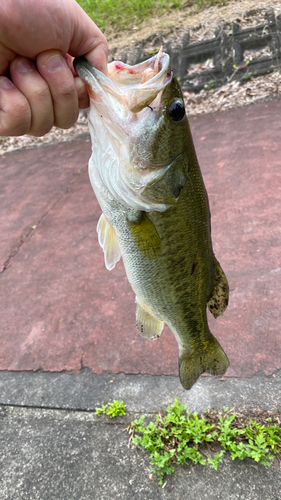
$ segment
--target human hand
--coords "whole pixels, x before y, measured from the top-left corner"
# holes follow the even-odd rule
[[[79,110],[88,107],[88,97],[85,85],[75,73],[72,64],[73,57],[84,55],[93,66],[105,73],[107,69],[107,43],[103,34],[74,0],[6,0],[0,3],[0,136],[16,136],[26,134],[41,136],[47,133],[54,125],[61,128],[68,128],[74,124],[77,119]]]

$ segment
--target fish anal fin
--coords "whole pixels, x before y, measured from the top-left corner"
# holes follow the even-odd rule
[[[179,375],[182,386],[187,390],[191,389],[195,382],[197,381],[201,374],[206,372],[212,375],[223,375],[229,366],[229,361],[224,351],[216,339],[211,335],[204,352],[198,354],[184,353],[180,353],[179,364]]]
[[[155,317],[136,299],[136,325],[139,332],[142,337],[148,338],[152,340],[158,338],[162,331],[164,326],[164,322],[160,320]]]
[[[103,213],[101,215],[97,227],[98,237],[98,241],[104,252],[105,265],[108,270],[112,270],[121,257],[121,251],[119,243],[118,238],[113,228],[107,220]]]
[[[155,258],[161,256],[161,241],[157,231],[153,223],[146,214],[145,212],[140,212],[139,220],[133,221],[128,219],[128,224],[132,235],[137,246],[141,254],[149,258]]]
[[[207,303],[208,308],[214,317],[216,318],[223,314],[228,305],[229,293],[229,288],[227,279],[218,261],[215,258],[215,269],[214,286],[211,297]]]

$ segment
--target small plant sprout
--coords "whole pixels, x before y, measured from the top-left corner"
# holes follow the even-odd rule
[[[143,415],[132,423],[129,429],[131,435],[130,439],[135,446],[143,446],[150,454],[150,462],[153,472],[157,475],[159,485],[163,485],[164,476],[173,474],[176,464],[186,465],[197,464],[205,465],[209,463],[216,471],[224,455],[227,451],[233,460],[237,458],[242,460],[247,457],[268,466],[275,455],[281,453],[281,428],[276,425],[274,416],[269,416],[269,412],[265,412],[257,419],[262,421],[258,422],[246,416],[236,414],[224,406],[224,411],[218,414],[209,410],[200,416],[197,412],[189,413],[179,399],[175,399],[173,404],[168,407],[165,415],[158,414],[154,422],[144,424],[145,416]]]
[[[253,75],[253,73],[251,72],[247,72],[242,78],[242,80],[246,81],[247,80],[251,79]]]
[[[204,89],[206,90],[210,90],[215,86],[216,80],[212,80],[210,81],[206,84],[204,85]]]
[[[108,403],[99,408],[96,409],[95,413],[99,416],[102,414],[108,415],[111,419],[112,418],[119,416],[125,415],[126,411],[126,406],[123,401],[114,400],[112,403]]]

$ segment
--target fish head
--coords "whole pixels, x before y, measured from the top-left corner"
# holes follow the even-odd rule
[[[134,66],[127,65],[119,61],[114,61],[108,65],[108,76],[95,69],[83,58],[75,59],[74,65],[77,72],[86,84],[90,99],[89,124],[93,150],[89,166],[90,178],[94,189],[121,203],[124,207],[147,211],[157,210],[163,211],[176,202],[186,182],[187,174],[181,160],[183,155],[187,122],[181,89],[170,68],[170,57],[161,51],[148,60]]]

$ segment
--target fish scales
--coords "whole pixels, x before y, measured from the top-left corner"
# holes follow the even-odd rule
[[[103,213],[98,226],[99,240],[105,254],[105,265],[111,270],[122,255],[128,279],[136,295],[136,325],[141,335],[152,340],[160,336],[165,321],[174,334],[179,346],[179,377],[184,388],[190,389],[202,372],[207,372],[216,375],[224,374],[229,364],[226,354],[209,330],[206,311],[207,305],[215,318],[223,313],[228,303],[228,286],[226,278],[213,252],[208,198],[197,159],[179,85],[170,70],[169,56],[160,53],[145,63],[131,67],[119,62],[109,65],[109,79],[81,59],[76,60],[75,69],[87,83],[91,100],[90,120],[93,151],[89,166],[90,178]],[[143,78],[146,70],[153,73],[150,81]],[[130,74],[134,71],[134,85],[130,86]],[[120,88],[115,85],[117,80],[123,84]],[[142,80],[136,82],[138,71]]]
[[[186,169],[189,165],[189,173],[188,180],[176,205],[168,209],[164,213],[154,212],[148,215],[157,231],[161,240],[161,255],[157,260],[151,261],[140,255],[137,267],[134,252],[126,252],[126,264],[128,259],[132,260],[125,268],[132,269],[129,280],[138,297],[167,323],[174,332],[180,344],[185,346],[186,324],[190,325],[190,336],[197,335],[197,331],[206,333],[207,325],[205,310],[213,288],[214,267],[211,260],[213,254],[211,245],[209,223],[208,224],[209,211],[201,176],[196,159],[185,157],[182,161],[186,163]],[[199,260],[203,264],[193,270],[195,260]],[[145,287],[137,285],[143,281],[147,283]],[[195,203],[199,195],[200,205]],[[122,241],[122,230],[119,236]],[[188,251],[186,246],[188,240]],[[210,263],[208,266],[203,263]]]

